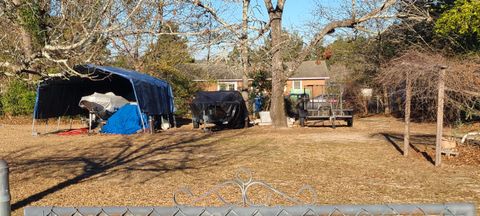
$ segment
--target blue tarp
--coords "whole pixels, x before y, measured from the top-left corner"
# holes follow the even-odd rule
[[[89,64],[87,65],[80,65],[73,68],[80,73],[87,74],[95,79],[76,77],[70,77],[67,79],[57,77],[44,80],[39,85],[37,91],[37,98],[34,111],[34,118],[41,119],[63,116],[71,116],[80,114],[84,114],[87,112],[78,106],[81,96],[90,95],[96,92],[101,93],[112,92],[116,95],[122,96],[128,100],[137,102],[142,113],[149,115],[169,115],[175,112],[173,92],[171,87],[167,82],[139,72],[114,67],[100,66]]]
[[[109,118],[106,124],[102,127],[101,132],[111,134],[133,134],[137,132],[142,129],[142,120],[140,114],[138,110],[138,106],[136,105],[127,104],[123,106]],[[148,124],[143,123],[145,124],[145,128],[148,128]],[[145,115],[143,115],[143,119],[147,119]]]

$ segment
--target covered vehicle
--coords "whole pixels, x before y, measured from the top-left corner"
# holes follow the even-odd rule
[[[106,103],[100,102],[100,98],[84,97],[97,93],[105,94],[109,92],[126,100],[135,103],[140,114],[141,126],[144,130],[150,119],[166,119],[173,124],[173,115],[175,111],[173,94],[171,86],[167,82],[139,72],[120,68],[88,64],[73,67],[78,73],[88,75],[88,77],[78,76],[74,76],[66,78],[62,77],[51,77],[44,80],[38,85],[37,94],[33,115],[34,119],[45,119],[63,116],[68,116],[87,115],[93,107],[88,108],[87,106],[97,106],[91,103],[93,101],[97,104],[103,104],[106,111],[117,108],[120,104],[125,102],[118,98],[112,100],[108,99]],[[149,116],[148,120],[143,116]],[[86,108],[82,108],[79,104],[84,106]],[[113,101],[116,101],[114,106]]]
[[[115,95],[114,93],[110,92],[104,94],[95,92],[94,94],[82,97],[79,103],[79,106],[88,110],[94,113],[99,117],[104,120],[108,119],[113,113],[126,104],[130,102],[126,100],[126,99],[120,96]]]
[[[191,104],[192,120],[194,128],[199,128],[200,124],[211,123],[215,124],[219,126],[224,126],[230,128],[243,128],[248,125],[248,110],[241,94],[237,91],[201,91],[196,93],[195,97]]]

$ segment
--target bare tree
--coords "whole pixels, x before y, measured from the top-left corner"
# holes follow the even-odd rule
[[[459,112],[480,114],[476,104],[480,96],[477,92],[480,92],[480,62],[476,59],[461,59],[447,58],[439,54],[435,54],[413,50],[409,50],[390,62],[381,70],[377,77],[377,81],[382,84],[387,85],[397,90],[396,95],[404,98],[405,104],[405,115],[404,154],[407,155],[408,150],[410,133],[409,126],[411,114],[419,113],[423,117],[428,116],[432,121],[435,117],[443,119],[444,114],[442,108],[437,117],[435,114],[438,106],[437,101],[439,85],[442,72],[445,91],[444,98],[446,110],[451,114],[445,113],[448,118],[456,118]],[[444,67],[448,67],[448,73],[444,72]]]
[[[237,24],[233,21],[227,21],[221,17],[217,10],[212,6],[205,3],[200,0],[194,0],[196,1],[191,1],[193,4],[204,9],[208,13],[222,26],[229,30],[230,35],[233,35],[233,42],[239,44],[240,56],[240,65],[242,69],[242,87],[241,91],[245,101],[246,101],[248,105],[248,88],[249,84],[248,77],[250,71],[249,69],[250,65],[249,58],[249,34],[252,27],[248,24],[254,20],[250,12],[250,4],[251,0],[241,0],[242,8],[242,16],[241,23]],[[263,34],[260,30],[259,36]]]
[[[204,13],[190,2],[175,0],[136,0],[132,1],[120,0],[52,1],[48,0],[30,1],[9,0],[0,2],[0,26],[5,29],[12,29],[13,34],[3,31],[0,35],[0,72],[5,75],[21,75],[27,73],[36,74],[42,76],[76,76],[89,77],[89,74],[81,74],[72,69],[73,65],[86,62],[99,63],[110,61],[114,56],[125,55],[137,60],[156,39],[157,35],[168,34],[180,34],[186,36],[194,36],[203,35],[209,32],[222,32],[233,27],[229,25],[221,26],[215,29],[206,29],[204,24],[200,21]],[[142,61],[134,61],[134,68],[141,68]],[[16,35],[20,35],[21,40],[17,40]],[[182,26],[175,29],[177,24]]]
[[[283,94],[286,78],[284,73],[282,56],[280,50],[281,52],[282,34],[282,18],[285,2],[285,0],[278,0],[276,6],[274,7],[271,0],[265,0],[266,8],[268,12],[270,23],[271,44],[272,48],[271,55],[272,53],[272,61],[271,65],[272,75],[272,81],[271,102],[270,113],[274,126],[286,127],[287,123],[286,120]]]
[[[281,43],[282,21],[282,17],[286,0],[278,0],[276,6],[273,5],[271,0],[264,0],[269,16],[270,30],[272,45],[272,50],[271,52],[273,56],[272,61],[272,103],[270,111],[274,126],[279,127],[286,127],[286,120],[283,95],[283,91],[287,78],[293,74],[304,60],[311,52],[312,49],[323,40],[325,36],[332,34],[337,28],[346,28],[355,29],[363,31],[368,31],[369,25],[369,21],[377,19],[393,19],[399,16],[408,16],[405,14],[398,14],[392,9],[399,4],[407,4],[407,1],[388,0],[380,1],[365,1],[359,2],[352,0],[345,14],[349,15],[345,19],[333,20],[326,24],[316,32],[311,41],[303,48],[298,57],[285,71],[280,52],[282,48]]]
[[[43,76],[48,76],[48,72],[41,69],[52,63],[65,68],[66,73],[80,75],[69,67],[70,63],[80,58],[90,60],[95,58],[97,53],[101,53],[98,49],[103,49],[107,35],[116,33],[121,27],[118,16],[124,16],[128,19],[138,12],[141,2],[135,5],[128,10],[116,10],[116,8],[124,8],[112,1],[98,2],[89,1],[82,3],[71,1],[24,1],[13,0],[4,2],[0,9],[4,15],[0,17],[2,23],[13,27],[13,31],[18,31],[22,39],[21,43],[17,43],[12,46],[4,45],[16,39],[5,33],[6,40],[2,41],[2,47],[13,48],[2,51],[16,54],[8,56],[4,54],[0,67],[9,69],[10,73],[34,73]]]
[[[447,58],[439,54],[433,54],[425,51],[409,50],[398,57],[390,61],[380,72],[377,76],[376,81],[383,84],[390,86],[398,91],[392,93],[404,96],[407,76],[405,75],[408,71],[408,77],[411,81],[412,91],[412,103],[415,102],[417,107],[421,107],[424,113],[434,113],[436,109],[435,102],[437,95],[437,81],[440,66],[448,66],[448,72],[445,78],[446,99],[445,100],[446,104],[451,107],[452,114],[456,113],[455,109],[462,109],[475,114],[479,112],[473,108],[480,94],[476,93],[480,91],[480,84],[479,63],[478,59],[472,58],[463,59]]]

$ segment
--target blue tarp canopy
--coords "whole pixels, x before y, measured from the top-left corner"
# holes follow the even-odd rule
[[[39,85],[37,91],[37,97],[34,110],[34,118],[41,119],[63,116],[69,116],[88,113],[87,111],[79,107],[78,104],[82,96],[90,95],[95,92],[102,93],[112,92],[129,100],[137,102],[141,112],[148,115],[170,115],[174,113],[174,99],[171,86],[167,82],[139,72],[114,67],[91,65],[93,64],[74,66],[75,70],[83,74],[89,74],[89,78],[78,77],[60,78],[50,78],[42,81]]]

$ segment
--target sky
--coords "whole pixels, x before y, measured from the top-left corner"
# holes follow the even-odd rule
[[[300,28],[301,26],[314,19],[313,14],[315,6],[319,2],[324,5],[331,6],[335,5],[337,1],[333,1],[305,0],[287,0],[284,7],[283,22],[284,27],[288,29],[293,29]]]
[[[316,5],[320,4],[325,7],[339,7],[341,0],[286,0],[284,8],[283,19],[283,24],[284,28],[289,29],[295,29],[300,28],[304,25],[310,21],[314,19],[313,13]],[[255,0],[250,4],[254,5],[258,4],[262,12],[266,14],[266,11],[263,0]],[[277,1],[273,0],[274,6]]]
[[[306,43],[308,40],[308,34],[311,33],[306,25],[315,19],[314,14],[314,10],[319,3],[324,7],[339,7],[341,0],[286,0],[282,22],[283,28],[289,31],[295,31],[304,37]],[[241,4],[235,4],[225,10],[229,11],[226,16],[221,17],[228,22],[232,22],[241,23]],[[264,0],[252,0],[251,5],[256,17],[262,18],[264,21],[268,21],[268,15],[265,7]],[[194,54],[196,59],[201,59],[205,57],[207,53],[201,51]],[[223,0],[212,0],[213,6],[220,6],[225,4]],[[275,5],[277,1],[273,0],[273,4]]]

